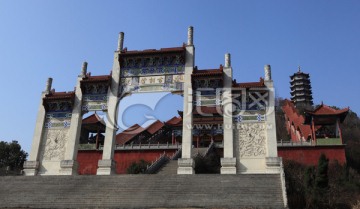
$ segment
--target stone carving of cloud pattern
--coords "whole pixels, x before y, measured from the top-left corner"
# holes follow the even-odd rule
[[[242,125],[239,130],[239,141],[240,153],[240,157],[261,157],[265,156],[266,151],[265,150],[265,125],[262,123],[245,123],[247,124],[242,124]]]
[[[63,160],[64,156],[65,146],[68,136],[68,130],[48,130],[47,137],[47,139],[44,152],[44,160]]]

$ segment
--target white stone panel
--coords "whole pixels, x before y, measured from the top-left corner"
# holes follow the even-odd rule
[[[49,161],[44,160],[42,161],[41,161],[38,174],[41,175],[61,175],[60,171],[61,167],[60,166],[60,162],[59,160],[55,160]]]
[[[242,123],[237,123],[234,132],[234,136],[236,143],[237,173],[265,173],[266,169],[265,156],[266,158],[266,124],[263,122],[246,122]]]
[[[62,128],[60,129],[54,128],[52,129],[45,129],[41,146],[40,157],[40,162],[39,175],[59,175],[60,165],[60,161],[64,159],[65,146],[69,137],[69,128]]]
[[[266,146],[265,127],[265,123],[260,123],[254,122],[256,123],[244,123],[239,125],[239,144],[240,158],[261,158],[265,157],[266,153],[266,149],[265,144]]]

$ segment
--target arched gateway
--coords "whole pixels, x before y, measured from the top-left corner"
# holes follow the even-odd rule
[[[24,169],[25,175],[77,175],[77,155],[83,114],[89,111],[105,111],[109,120],[106,126],[102,158],[98,163],[97,175],[110,175],[115,173],[114,149],[116,132],[118,128],[116,122],[120,99],[127,94],[147,92],[170,92],[183,95],[182,134],[182,157],[178,162],[177,174],[194,174],[194,162],[192,158],[193,116],[205,118],[212,114],[220,115],[222,119],[220,128],[223,134],[223,158],[221,158],[221,174],[262,173],[281,173],[281,161],[277,156],[273,82],[271,78],[271,70],[269,65],[265,65],[265,77],[258,82],[238,83],[232,77],[232,71],[230,54],[225,54],[225,64],[217,69],[205,70],[199,70],[194,66],[195,58],[195,48],[193,44],[193,28],[189,26],[187,43],[179,47],[156,50],[130,51],[123,47],[124,33],[120,33],[118,47],[114,54],[113,67],[110,75],[93,76],[87,72],[87,62],[83,65],[81,73],[78,77],[75,92],[57,92],[51,89],[52,79],[48,79],[45,91],[42,93],[29,161],[25,162]]]

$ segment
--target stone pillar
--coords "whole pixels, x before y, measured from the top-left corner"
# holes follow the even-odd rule
[[[265,86],[267,87],[268,91],[269,100],[267,101],[269,102],[267,106],[266,107],[266,123],[265,121],[266,129],[266,160],[265,158],[266,164],[266,172],[269,173],[276,173],[280,172],[280,166],[281,158],[278,157],[277,146],[276,133],[275,110],[275,92],[272,78],[271,77],[271,66],[269,65],[265,65],[264,69],[265,73]]]
[[[172,145],[176,144],[175,143],[175,135],[173,129],[172,131]]]
[[[338,117],[337,121],[337,125],[338,135],[340,135],[336,137],[340,137],[342,144],[344,144],[344,143],[342,135],[342,131],[340,125],[340,120]]]
[[[87,62],[83,62],[81,74],[80,76],[83,77],[85,77],[87,72],[87,67],[88,63]]]
[[[105,138],[103,150],[102,160],[99,160],[98,164],[97,175],[108,175],[115,174],[116,162],[113,160],[114,156],[115,139],[117,128],[117,122],[118,104],[119,98],[118,100],[120,77],[120,68],[119,57],[122,47],[122,43],[114,55],[112,71],[111,85],[108,91],[108,112],[107,116],[108,120],[106,126],[105,134]],[[123,37],[123,33],[120,33],[120,38]]]
[[[52,78],[48,78],[47,81],[45,91],[42,92],[36,121],[35,129],[32,142],[32,146],[29,157],[28,161],[24,161],[24,174],[27,176],[32,176],[37,175],[39,167],[39,156],[41,141],[44,130],[44,125],[46,113],[45,109],[43,105],[43,99],[47,93],[48,94],[49,94],[52,84]]]
[[[47,80],[46,87],[44,92],[46,92],[48,94],[50,91],[52,86],[52,82],[53,80],[50,76]]]
[[[177,174],[194,174],[194,162],[191,155],[192,143],[192,137],[193,113],[192,115],[193,105],[192,84],[191,77],[194,67],[195,53],[195,49],[192,42],[193,28],[191,25],[188,30],[188,44],[186,47],[186,55],[185,59],[186,61],[185,65],[184,84],[184,98],[183,109],[184,107],[183,116],[183,122],[182,145],[182,158],[178,160],[178,167]]]
[[[119,34],[118,42],[118,46],[117,51],[120,52],[123,50],[124,35],[124,34],[125,33],[121,32]]]
[[[187,45],[189,46],[193,46],[193,28],[191,25],[188,29],[188,38]]]
[[[230,68],[231,66],[231,57],[230,53],[226,53],[228,54],[225,54],[225,68]]]
[[[264,69],[265,73],[265,80],[268,81],[272,80],[271,75],[271,66],[269,65],[265,65]]]
[[[66,146],[65,150],[64,159],[60,163],[60,174],[67,175],[78,175],[78,162],[76,161],[77,157],[78,147],[80,136],[82,121],[82,92],[80,87],[80,83],[83,78],[86,74],[87,70],[87,62],[83,62],[81,73],[78,77],[75,92],[75,96],[74,105],[71,118],[69,133],[69,138],[65,146]]]
[[[339,118],[337,118],[335,126],[335,138],[340,138],[339,135],[339,131],[340,127]]]
[[[236,174],[236,159],[234,155],[234,151],[233,128],[233,117],[232,112],[233,114],[232,88],[232,71],[230,55],[228,52],[225,56],[225,65],[223,69],[223,78],[224,84],[223,93],[222,98],[223,96],[223,133],[224,139],[223,137],[224,145],[224,156],[221,160],[221,174]]]

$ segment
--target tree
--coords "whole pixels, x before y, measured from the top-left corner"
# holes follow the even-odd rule
[[[306,171],[304,176],[304,180],[307,203],[306,208],[328,208],[328,191],[329,187],[328,168],[328,160],[324,154],[321,154],[319,158],[318,163],[316,170],[316,173],[314,167],[308,167]]]
[[[318,166],[315,179],[315,187],[319,192],[326,191],[326,188],[327,190],[329,184],[328,173],[328,161],[329,161],[324,154],[321,154],[321,155],[318,162]]]
[[[198,174],[215,174],[220,173],[221,164],[220,163],[220,159],[221,157],[217,154],[215,149],[211,149],[207,155],[206,156],[202,156],[201,154],[195,156],[194,160],[195,162],[195,173]]]
[[[312,195],[313,191],[313,189],[315,177],[314,173],[315,167],[311,166],[310,166],[308,167],[307,167],[304,177],[304,181],[305,191],[307,195]]]
[[[289,133],[288,133],[285,125],[286,123],[283,110],[282,111],[282,106],[284,106],[284,101],[286,101],[282,98],[278,97],[279,98],[276,98],[275,119],[276,123],[276,128],[277,140],[279,141],[281,140],[286,141],[290,140],[290,136]]]
[[[308,168],[307,166],[304,176],[304,187],[306,199],[306,207],[304,208],[316,208],[316,207],[318,200],[318,195],[315,189],[314,183],[316,180],[315,167],[313,166],[309,166]]]
[[[284,159],[283,164],[284,162],[284,170],[285,174],[286,186],[288,201],[289,208],[294,209],[303,209],[305,208],[307,199],[306,200],[306,195],[304,183],[304,178],[306,167],[306,166],[294,161]]]
[[[147,162],[142,159],[138,162],[133,162],[127,169],[127,174],[140,174],[145,173],[146,170],[148,165],[149,165],[151,164]]]
[[[1,173],[4,173],[4,171],[20,171],[23,167],[24,161],[25,161],[28,154],[23,150],[21,149],[21,145],[16,141],[12,141],[11,143],[2,141],[0,141],[0,167]]]
[[[360,119],[355,112],[353,112],[350,110],[347,116],[344,121],[341,125],[342,135],[344,142],[347,146],[345,147],[346,151],[346,157],[348,165],[353,168],[360,172]]]

